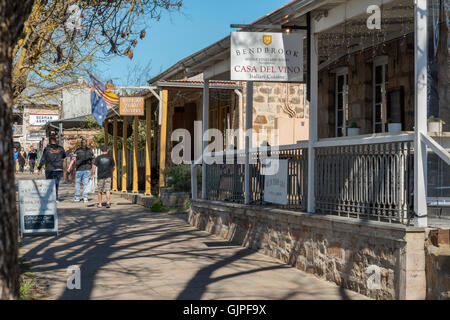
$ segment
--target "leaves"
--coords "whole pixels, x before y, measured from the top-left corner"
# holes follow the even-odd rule
[[[132,47],[128,47],[124,52],[124,54],[126,57],[127,55],[130,60],[133,59],[133,52],[131,48]]]

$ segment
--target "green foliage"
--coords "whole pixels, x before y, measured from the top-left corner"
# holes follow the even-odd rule
[[[167,168],[165,171],[166,178],[166,182],[168,189],[172,192],[191,192],[191,166],[183,164]],[[201,167],[197,165],[197,180],[198,186],[201,182]]]
[[[431,122],[439,122],[443,124],[445,124],[447,123],[443,120],[439,118],[432,116],[428,119],[429,124]]]
[[[29,265],[22,260],[20,262],[20,273],[21,271],[20,280],[20,299],[23,300],[31,300],[35,298],[31,292],[31,290],[35,282],[36,278],[34,274],[29,271]]]
[[[190,202],[189,199],[186,203],[186,209],[190,209]]]
[[[161,201],[159,200],[153,204],[151,208],[152,212],[162,212],[163,210],[163,205]]]

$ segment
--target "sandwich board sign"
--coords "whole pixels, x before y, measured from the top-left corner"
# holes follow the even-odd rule
[[[288,160],[280,160],[276,161],[272,161],[272,165],[276,165],[273,171],[276,174],[270,175],[268,174],[264,175],[264,201],[266,202],[278,204],[283,205],[288,205]]]
[[[21,236],[23,237],[29,235],[41,235],[58,234],[58,223],[56,197],[56,185],[55,180],[20,180],[18,185],[19,191],[19,202],[20,224]]]

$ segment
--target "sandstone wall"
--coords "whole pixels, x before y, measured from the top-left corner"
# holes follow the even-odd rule
[[[372,59],[377,56],[388,56],[388,82],[387,91],[401,87],[404,91],[404,105],[405,109],[404,118],[405,125],[403,131],[412,131],[414,126],[414,39],[412,34],[401,39],[376,47],[375,50],[371,49],[346,56],[340,59],[333,64],[319,71],[319,109],[318,118],[319,124],[318,129],[319,138],[335,137],[335,81],[336,77],[332,70],[342,67],[348,67],[348,76],[349,94],[348,98],[349,108],[348,126],[355,122],[360,129],[360,134],[368,134],[373,132],[373,66]]]
[[[376,299],[425,299],[425,263],[424,244],[425,234],[423,229],[409,229],[403,226],[330,216],[314,215],[266,208],[192,199],[188,222],[193,226],[278,259],[301,270],[313,274],[322,279],[334,282],[338,285],[352,290]],[[371,290],[367,283],[369,276],[366,272],[369,266],[377,266],[380,271],[381,289]]]
[[[438,229],[430,230],[426,247],[426,269],[427,291],[427,299],[434,300],[450,300],[450,239],[449,241],[450,233],[449,228]]]

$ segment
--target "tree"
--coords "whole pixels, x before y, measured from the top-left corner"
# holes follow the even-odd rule
[[[163,9],[170,11],[180,9],[182,4],[182,0],[47,0],[36,0],[29,18],[26,22],[24,31],[14,49],[13,90],[16,102],[27,101],[47,90],[48,86],[61,85],[69,85],[76,79],[85,75],[87,70],[92,70],[92,63],[106,58],[112,55],[124,55],[133,58],[133,49],[146,35],[146,29],[151,21],[159,21]]]
[[[32,9],[34,1],[30,0],[14,1],[16,0],[0,0],[0,196],[0,299],[17,299],[19,295],[19,276],[18,253],[18,224],[16,210],[14,168],[12,149],[13,144],[11,123],[12,115],[13,96],[11,82],[12,76],[13,50],[23,30],[24,23]]]
[[[132,59],[133,49],[139,40],[146,36],[145,26],[153,19],[159,20],[162,10],[181,9],[181,0],[4,0],[0,0],[0,220],[0,299],[17,299],[19,295],[18,238],[18,222],[16,208],[14,167],[12,151],[13,146],[12,133],[12,106],[23,98],[27,88],[38,88],[35,92],[40,93],[39,88],[47,89],[50,84],[63,84],[78,76],[79,72],[99,54],[107,55],[125,55]]]

